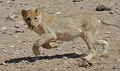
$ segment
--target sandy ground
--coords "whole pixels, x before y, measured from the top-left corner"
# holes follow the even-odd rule
[[[120,71],[120,28],[119,28],[112,26],[101,25],[99,29],[100,33],[100,36],[104,37],[108,37],[110,42],[109,46],[108,57],[106,58],[101,57],[97,57],[91,60],[92,66],[88,67],[79,67],[79,60],[83,53],[88,54],[88,50],[86,45],[84,41],[80,38],[77,38],[71,41],[60,44],[58,48],[48,49],[40,48],[41,52],[42,50],[42,55],[40,55],[38,59],[34,61],[34,56],[32,52],[31,48],[33,45],[35,40],[38,36],[37,34],[32,31],[28,29],[23,20],[21,14],[21,10],[24,9],[35,9],[38,7],[42,8],[43,11],[50,14],[57,16],[63,16],[72,14],[83,13],[94,13],[98,15],[99,17],[107,22],[120,25],[120,0],[80,0],[80,2],[73,2],[73,0],[0,0],[0,63],[0,71]],[[100,11],[102,12],[95,11],[96,7],[98,4],[102,4],[106,5],[112,9],[112,11]],[[103,51],[101,46],[96,46],[96,47],[99,52]]]

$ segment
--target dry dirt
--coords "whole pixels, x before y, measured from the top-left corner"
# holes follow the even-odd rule
[[[23,20],[21,14],[21,10],[24,9],[35,9],[38,7],[42,8],[43,11],[50,14],[57,16],[63,16],[72,14],[83,13],[94,13],[98,15],[99,17],[107,22],[120,25],[120,0],[81,0],[78,2],[73,2],[73,0],[0,0],[0,63],[0,71],[120,71],[120,28],[119,28],[112,26],[101,25],[99,29],[100,33],[100,36],[104,37],[108,37],[110,42],[109,46],[109,50],[108,52],[109,56],[106,58],[101,57],[97,57],[91,60],[92,66],[88,67],[80,67],[79,60],[83,53],[88,54],[88,50],[86,45],[84,41],[80,38],[77,38],[71,41],[60,44],[58,48],[48,49],[40,48],[41,52],[42,50],[42,55],[39,56],[37,60],[34,60],[35,58],[32,52],[31,48],[33,45],[35,40],[38,36],[37,34],[32,31],[28,29]],[[98,4],[102,4],[106,5],[112,9],[112,11],[100,11],[102,12],[95,11],[95,9]],[[101,46],[96,46],[96,47],[99,52],[103,51]]]

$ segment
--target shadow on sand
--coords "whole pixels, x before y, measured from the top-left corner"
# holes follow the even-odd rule
[[[16,58],[4,61],[6,62],[4,63],[18,63],[23,60],[26,61],[31,62],[35,62],[37,60],[48,59],[53,59],[66,57],[69,58],[80,58],[86,56],[85,54],[77,55],[79,54],[73,53],[69,53],[65,54],[58,55],[50,56],[38,56],[37,59],[34,59],[37,57],[26,57]]]

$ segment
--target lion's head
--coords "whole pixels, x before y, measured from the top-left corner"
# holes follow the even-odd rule
[[[42,15],[41,14],[41,10],[42,9],[38,8],[37,9],[33,11],[27,10],[22,10],[21,12],[24,20],[28,26],[29,29],[34,30],[36,29],[41,22]]]

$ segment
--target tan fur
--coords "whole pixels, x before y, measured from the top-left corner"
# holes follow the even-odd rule
[[[84,56],[84,59],[89,60],[94,57],[97,53],[96,48],[94,46],[95,44],[102,45],[106,54],[108,46],[108,40],[104,39],[106,40],[102,39],[98,40],[96,39],[98,35],[98,30],[100,22],[98,18],[95,16],[97,15],[85,13],[81,14],[77,14],[61,17],[56,17],[49,14],[47,14],[43,12],[42,12],[40,8],[38,8],[34,11],[22,10],[21,12],[24,20],[28,26],[29,29],[34,30],[37,34],[41,35],[38,38],[35,42],[33,46],[33,52],[36,56],[40,54],[39,47],[47,48],[48,49],[53,48],[59,46],[55,43],[53,43],[57,40],[68,41],[75,38],[80,37],[84,38],[83,39],[86,43],[90,52],[85,58]]]

